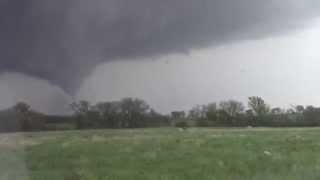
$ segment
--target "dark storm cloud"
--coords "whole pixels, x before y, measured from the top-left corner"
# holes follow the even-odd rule
[[[222,44],[230,41],[259,38],[287,32],[297,27],[301,27],[304,22],[318,15],[319,7],[319,0],[186,0],[63,0],[0,0],[0,71],[10,71],[19,72],[49,80],[52,83],[57,84],[70,92],[80,84],[81,80],[100,62],[122,59],[133,59],[137,57],[146,57],[154,55],[160,55],[175,52],[186,52],[190,49]]]

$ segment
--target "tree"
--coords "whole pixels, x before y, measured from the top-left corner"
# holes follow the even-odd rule
[[[172,125],[175,125],[176,127],[177,123],[180,124],[182,123],[180,122],[185,122],[183,123],[182,124],[186,123],[185,120],[186,122],[186,115],[185,111],[175,111],[171,112],[171,119],[170,117]]]
[[[85,101],[76,102],[71,104],[71,108],[73,109],[76,120],[77,126],[79,129],[86,128],[133,128],[142,127],[146,126],[146,121],[149,116],[148,115],[150,108],[148,104],[144,101],[140,99],[125,98],[120,101],[108,102],[104,102],[98,103],[92,107],[89,102]]]
[[[24,131],[28,131],[30,128],[30,109],[31,109],[30,105],[24,102],[18,102],[13,108],[17,115],[20,123],[21,129]]]
[[[303,114],[304,119],[306,124],[304,124],[308,126],[312,126],[319,125],[320,123],[320,108],[312,106],[307,106],[304,111]]]
[[[13,108],[18,117],[18,120],[22,131],[36,131],[43,130],[45,125],[44,118],[44,116],[43,115],[32,110],[30,105],[24,102],[18,102]]]
[[[224,101],[220,102],[219,107],[217,119],[219,124],[231,126],[232,125],[236,125],[237,123],[238,116],[244,111],[244,105],[240,102],[233,100],[227,100],[229,101]]]
[[[206,106],[202,106],[198,105],[194,107],[189,111],[188,118],[192,120],[202,120],[206,118],[207,107]]]
[[[89,117],[89,114],[91,107],[90,103],[87,101],[82,100],[82,101],[77,102],[73,102],[70,106],[71,108],[74,112],[74,114],[76,122],[77,129],[81,129],[88,128],[91,126],[91,121]]]
[[[17,113],[26,114],[28,114],[31,108],[32,107],[28,104],[24,102],[18,102],[13,108]]]
[[[285,112],[285,111],[278,107],[274,108],[272,108],[271,111],[272,116],[273,115],[278,115],[286,113]]]
[[[198,106],[194,106],[189,112],[188,115],[188,119],[194,121],[197,126],[202,126],[200,127],[209,126],[210,122],[209,123],[207,115],[208,111],[208,106],[204,105],[196,105]]]
[[[123,127],[135,128],[139,127],[144,126],[145,117],[150,109],[149,105],[144,101],[140,99],[136,98],[137,99],[129,98],[125,98],[121,100],[121,112],[123,116]]]
[[[254,115],[258,116],[262,116],[268,114],[270,110],[270,108],[261,97],[249,97],[249,101],[248,104],[249,108],[253,110],[254,114]]]
[[[121,103],[117,101],[113,101],[115,102],[104,102],[98,103],[95,107],[99,113],[101,117],[101,124],[103,127],[112,128],[120,128],[121,116]]]
[[[228,100],[230,101],[224,101],[220,102],[220,103],[219,107],[220,105],[221,110],[225,111],[230,117],[234,117],[238,114],[243,113],[244,109],[244,106],[242,102],[237,101],[233,100]]]
[[[208,120],[216,123],[217,119],[218,110],[217,105],[216,103],[211,103],[207,105],[206,110],[206,116]]]
[[[70,106],[72,110],[73,110],[75,114],[81,115],[81,114],[83,115],[87,113],[90,109],[90,103],[87,101],[82,100],[82,101],[77,102],[73,102]]]
[[[305,109],[304,106],[300,105],[296,105],[298,106],[295,106],[295,109],[297,113],[302,114],[303,113]]]

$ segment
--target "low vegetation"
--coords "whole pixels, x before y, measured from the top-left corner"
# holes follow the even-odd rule
[[[162,128],[158,129],[116,130],[95,130],[42,133],[8,134],[0,135],[0,179],[6,179],[55,180],[59,179],[72,180],[160,180],[192,180],[196,179],[207,180],[272,180],[299,180],[303,179],[316,180],[320,179],[320,139],[320,129],[316,128],[269,129],[265,128],[227,129],[205,129],[190,128],[182,131],[178,128]]]

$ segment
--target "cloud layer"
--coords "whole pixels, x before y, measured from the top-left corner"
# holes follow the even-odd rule
[[[20,101],[26,102],[31,105],[33,109],[44,113],[55,114],[65,114],[70,113],[71,109],[68,107],[72,100],[60,87],[54,86],[43,80],[31,77],[16,73],[2,73],[0,76],[0,109],[5,109],[14,105]]]
[[[174,53],[186,52],[190,50],[227,43],[240,40],[261,38],[286,33],[304,25],[309,20],[319,15],[320,5],[319,0],[266,0],[161,0],[69,0],[65,1],[37,0],[24,1],[16,0],[0,0],[0,71],[14,71],[45,79],[71,92],[79,86],[83,78],[87,76],[93,68],[102,62],[124,59],[135,59]]]
[[[235,99],[246,103],[249,96],[259,96],[264,98],[268,104],[274,107],[289,107],[299,104],[320,106],[320,99],[317,95],[320,89],[318,72],[320,68],[320,57],[318,40],[320,39],[320,17],[313,25],[296,33],[279,37],[231,44],[219,47],[207,48],[192,51],[188,54],[174,54],[159,58],[153,61],[144,60],[138,61],[121,61],[102,64],[85,80],[77,94],[76,99],[84,99],[94,102],[119,100],[124,97],[138,97],[147,101],[153,108],[163,113],[169,113],[174,110],[187,110],[198,104],[205,104],[222,100]]]

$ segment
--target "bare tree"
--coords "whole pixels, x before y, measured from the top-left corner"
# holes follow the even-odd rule
[[[249,101],[248,104],[249,108],[251,108],[256,116],[259,116],[264,115],[268,113],[269,113],[270,109],[269,105],[266,104],[264,100],[260,97],[255,96],[253,97],[249,97]]]
[[[219,107],[220,105],[221,110],[222,110],[227,113],[230,117],[234,117],[238,114],[243,113],[243,112],[245,108],[242,102],[237,101],[233,100],[228,100],[230,101],[224,101],[220,102]]]

